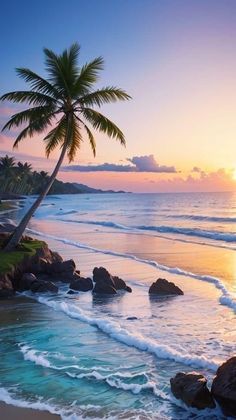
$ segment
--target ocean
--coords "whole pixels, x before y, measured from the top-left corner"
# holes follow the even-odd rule
[[[208,379],[210,385],[218,366],[236,352],[236,193],[126,194],[91,194],[47,197],[29,225],[28,234],[45,240],[53,250],[57,251],[66,259],[73,258],[82,275],[91,277],[94,266],[104,266],[113,274],[123,278],[133,290],[131,294],[120,291],[117,295],[105,298],[86,293],[67,294],[68,285],[60,284],[59,294],[23,295],[0,303],[0,400],[20,406],[29,407],[60,414],[63,419],[177,419],[225,419],[219,409],[199,411],[188,408],[171,394],[169,380],[179,371],[196,371],[204,374]],[[159,277],[174,281],[184,292],[183,296],[149,299],[148,288]],[[33,201],[33,196],[26,200],[24,207],[2,214],[0,219],[18,221]]]

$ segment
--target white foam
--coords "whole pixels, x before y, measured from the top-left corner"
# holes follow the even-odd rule
[[[197,237],[211,239],[217,241],[223,241],[232,243],[236,243],[236,233],[217,231],[210,231],[202,229],[196,228],[179,227],[160,225],[162,226],[142,225],[130,226],[124,225],[110,221],[105,221],[81,220],[77,220],[61,219],[61,221],[74,223],[95,225],[99,226],[110,227],[117,229],[120,229],[128,231],[149,231],[161,233],[171,233],[184,235]],[[194,216],[190,216],[193,220]],[[205,220],[204,219],[195,219],[198,220]],[[195,216],[199,218],[202,216]]]
[[[156,269],[178,275],[185,276],[206,282],[213,284],[216,288],[220,290],[222,295],[219,299],[220,303],[236,311],[236,297],[231,293],[227,289],[223,283],[219,278],[207,275],[203,275],[192,273],[177,267],[173,268],[158,263],[158,262],[146,259],[140,258],[134,255],[107,250],[98,249],[75,241],[47,234],[30,229],[26,229],[30,232],[36,235],[51,239],[70,245],[72,245],[78,248],[89,250],[96,253],[101,253],[107,255],[115,256],[136,261],[140,263],[146,264],[156,268]]]
[[[50,300],[45,297],[38,296],[37,300],[41,303],[45,304],[57,311],[61,311],[71,317],[87,323],[96,327],[115,340],[124,344],[155,355],[157,358],[176,361],[185,365],[200,368],[206,368],[214,371],[219,367],[220,361],[210,360],[204,356],[192,355],[194,354],[181,353],[177,350],[167,345],[157,343],[157,342],[150,338],[144,337],[140,334],[134,334],[123,328],[118,323],[102,318],[94,318],[87,314],[80,308],[72,304],[69,304],[65,302],[59,302]]]
[[[51,367],[51,366],[50,362],[46,359],[42,353],[40,353],[33,349],[30,349],[28,346],[19,344],[20,350],[23,353],[25,361],[26,360],[31,361],[38,365],[45,367]]]
[[[27,401],[25,400],[19,399],[14,396],[6,389],[2,387],[0,387],[0,401],[2,401],[7,404],[22,408],[29,408],[38,410],[43,411],[47,411],[53,414],[63,415],[64,411],[56,407],[49,402],[43,402],[41,398],[34,402]]]

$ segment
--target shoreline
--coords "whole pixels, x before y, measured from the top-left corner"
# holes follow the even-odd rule
[[[0,418],[4,419],[13,420],[23,420],[21,419],[28,420],[52,420],[61,419],[60,415],[50,413],[50,412],[44,410],[44,411],[33,409],[28,407],[26,408],[20,407],[0,401]]]

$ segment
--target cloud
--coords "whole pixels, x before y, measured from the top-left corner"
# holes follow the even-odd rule
[[[135,156],[126,160],[133,165],[121,165],[117,164],[105,163],[97,165],[71,165],[62,167],[61,171],[66,171],[89,172],[140,172],[163,173],[176,173],[176,167],[172,166],[159,165],[156,161],[153,155],[147,156]]]

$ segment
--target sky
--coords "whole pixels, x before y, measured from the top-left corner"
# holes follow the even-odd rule
[[[97,154],[95,160],[88,145],[84,142],[71,167],[66,160],[59,174],[60,180],[84,183],[93,187],[119,189],[137,192],[236,191],[236,183],[236,4],[235,0],[72,0],[66,2],[51,0],[37,2],[10,0],[1,5],[1,22],[0,31],[1,41],[0,94],[13,90],[26,89],[25,83],[16,76],[15,67],[28,67],[45,77],[43,48],[47,47],[59,53],[76,41],[81,45],[80,64],[102,55],[106,64],[98,86],[116,85],[126,90],[132,97],[131,101],[107,105],[102,108],[102,112],[114,121],[124,132],[127,144],[125,148],[100,133],[96,134]],[[45,159],[44,145],[40,136],[22,142],[17,151],[11,151],[16,133],[4,131],[0,136],[0,155],[8,154],[32,163],[35,169],[51,171],[59,154],[55,152],[49,160]],[[0,103],[0,124],[1,128],[16,109],[11,103]]]

